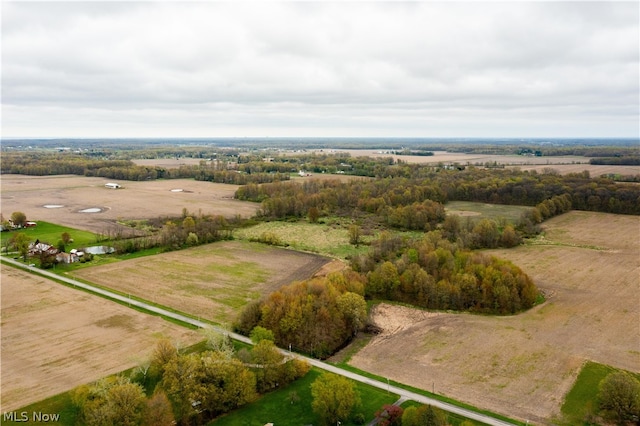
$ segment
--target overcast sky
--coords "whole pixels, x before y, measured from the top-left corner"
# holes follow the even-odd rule
[[[640,71],[639,2],[273,2],[2,2],[2,137],[215,137],[276,136],[507,137],[639,137]]]

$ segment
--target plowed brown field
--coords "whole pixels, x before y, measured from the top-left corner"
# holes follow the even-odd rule
[[[565,394],[570,389],[583,362],[590,360],[636,372],[640,371],[640,217],[580,212],[571,212],[545,222],[546,235],[538,244],[490,252],[499,257],[509,259],[526,271],[549,297],[545,303],[517,316],[494,317],[465,314],[433,313],[385,304],[375,307],[372,319],[385,330],[350,360],[353,366],[417,387],[437,392],[473,405],[524,420],[546,424],[558,413]]]
[[[12,212],[19,211],[25,213],[28,219],[36,221],[40,220],[99,233],[112,228],[118,219],[146,219],[170,216],[180,216],[184,207],[190,212],[232,217],[238,215],[245,217],[253,216],[260,204],[234,200],[234,194],[239,186],[197,181],[190,179],[162,180],[140,182],[128,181],[116,181],[102,178],[65,175],[59,176],[29,176],[4,174],[0,176],[2,209],[5,218],[9,218]],[[103,186],[108,182],[118,182],[123,186],[119,189],[108,189]],[[101,209],[95,213],[87,213],[81,211],[94,208]]]
[[[72,289],[27,272],[3,265],[1,269],[2,344],[1,389],[1,413],[17,409],[81,385],[135,366],[150,355],[156,342],[164,336],[184,346],[202,340],[202,334],[168,322],[160,318],[141,313],[102,298]]]

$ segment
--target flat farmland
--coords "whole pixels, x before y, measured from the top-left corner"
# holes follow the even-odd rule
[[[1,389],[2,413],[15,410],[35,402],[132,367],[150,355],[157,341],[164,337],[186,346],[202,340],[202,334],[170,323],[160,318],[141,313],[96,296],[72,289],[27,272],[3,265],[1,269],[2,312],[1,337],[2,352]]]
[[[180,216],[183,208],[187,208],[190,212],[216,215],[249,217],[254,215],[260,205],[233,199],[235,192],[239,186],[197,181],[190,179],[162,180],[138,182],[109,180],[104,178],[86,177],[68,175],[56,176],[33,176],[2,174],[0,178],[0,193],[3,213],[7,219],[15,211],[23,211],[29,220],[40,220],[95,232],[100,232],[114,225],[117,220],[157,218],[163,216]],[[104,184],[110,181],[119,182],[123,187],[117,190],[104,188]]]
[[[553,169],[561,174],[578,173],[588,170],[591,176],[599,176],[605,174],[640,175],[640,166],[593,165],[589,164],[590,157],[578,156],[548,156],[540,157],[530,156],[508,155],[471,154],[442,151],[434,151],[434,156],[419,156],[386,154],[378,150],[361,150],[353,149],[351,150],[334,150],[334,152],[347,152],[353,157],[367,156],[372,157],[390,157],[396,160],[401,160],[409,163],[428,164],[436,164],[441,163],[445,164],[458,163],[462,165],[471,165],[491,163],[495,163],[525,170],[535,170],[541,172],[547,169]]]
[[[74,271],[74,276],[127,294],[131,294],[168,307],[221,324],[230,324],[241,309],[249,302],[269,293],[285,284],[310,278],[332,259],[321,256],[266,246],[261,244],[237,241],[226,241],[196,247],[188,249],[113,263]]]
[[[410,163],[431,164],[437,164],[441,162],[445,164],[454,163],[458,163],[462,165],[471,165],[478,164],[493,163],[515,165],[536,165],[588,163],[590,157],[578,156],[553,156],[541,157],[514,155],[482,154],[472,154],[443,151],[433,151],[434,155],[430,156],[404,155],[389,154],[379,150],[361,149],[346,149],[344,150],[335,150],[336,153],[341,152],[349,153],[353,157],[358,157],[362,156],[387,158],[390,157],[397,161],[400,160]]]
[[[373,312],[373,319],[385,330],[351,359],[350,365],[424,389],[431,390],[468,403],[524,420],[547,424],[559,412],[565,394],[571,387],[583,362],[589,360],[636,372],[640,372],[640,307],[638,291],[640,272],[640,217],[571,211],[544,223],[546,234],[534,244],[506,250],[494,250],[489,253],[512,261],[530,275],[547,296],[545,303],[516,316],[496,317],[424,311],[386,304],[378,305]]]
[[[532,165],[518,166],[519,169],[526,171],[535,170],[539,172],[543,172],[547,169],[552,169],[563,175],[571,173],[580,173],[587,170],[592,177],[598,177],[602,175],[617,174],[625,176],[628,175],[640,175],[640,166],[601,165],[581,164],[539,164],[537,165]]]

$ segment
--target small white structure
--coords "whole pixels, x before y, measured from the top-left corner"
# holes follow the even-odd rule
[[[121,188],[121,185],[116,183],[112,183],[110,182],[105,184],[105,187],[111,189],[116,189]]]

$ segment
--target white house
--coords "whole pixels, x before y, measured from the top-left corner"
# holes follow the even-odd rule
[[[116,183],[112,183],[110,182],[105,184],[105,187],[111,189],[116,189],[121,188],[121,185]]]

